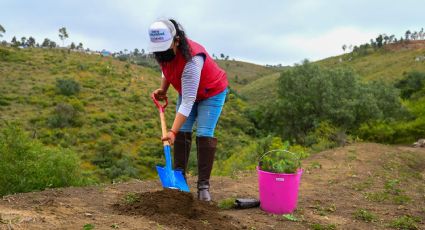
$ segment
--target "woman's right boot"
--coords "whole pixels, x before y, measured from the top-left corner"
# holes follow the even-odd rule
[[[182,173],[186,181],[186,172],[190,153],[191,147],[192,137],[192,133],[190,132],[178,132],[174,143],[174,169],[182,171]]]

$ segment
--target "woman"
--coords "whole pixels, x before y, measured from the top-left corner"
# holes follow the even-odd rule
[[[162,100],[166,98],[167,91],[170,84],[178,91],[177,112],[172,127],[163,139],[174,145],[174,168],[182,171],[184,176],[187,167],[192,139],[192,129],[195,121],[197,121],[196,138],[198,165],[198,180],[197,184],[198,194],[198,199],[204,201],[210,201],[211,197],[209,191],[210,185],[209,181],[217,145],[217,140],[214,136],[214,131],[223,107],[227,91],[228,82],[226,74],[214,61],[203,47],[197,43],[187,38],[181,26],[174,20],[159,20],[153,23],[149,29],[150,42],[148,50],[153,53],[162,70],[162,80],[161,87],[153,92],[156,100]]]

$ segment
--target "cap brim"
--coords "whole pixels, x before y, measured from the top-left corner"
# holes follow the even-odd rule
[[[160,52],[168,50],[171,46],[173,40],[171,38],[170,40],[163,42],[153,43],[155,42],[149,42],[147,50],[149,51],[147,52]]]

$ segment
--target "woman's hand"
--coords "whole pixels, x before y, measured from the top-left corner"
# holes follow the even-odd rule
[[[164,141],[168,141],[170,145],[173,145],[176,137],[174,132],[171,131],[170,130],[164,138],[163,136],[161,140]]]
[[[162,101],[168,98],[167,97],[166,95],[168,93],[164,90],[160,88],[153,91],[153,92],[155,99],[159,101]]]

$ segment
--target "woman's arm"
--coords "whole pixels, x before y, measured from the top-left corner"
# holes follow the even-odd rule
[[[172,131],[166,136],[170,137],[174,136],[174,133],[177,133],[183,125],[189,115],[191,111],[196,98],[200,80],[200,77],[204,62],[204,57],[196,55],[186,65],[183,71],[182,78],[182,100],[172,126]],[[174,141],[174,139],[171,140],[169,139],[171,145]]]

